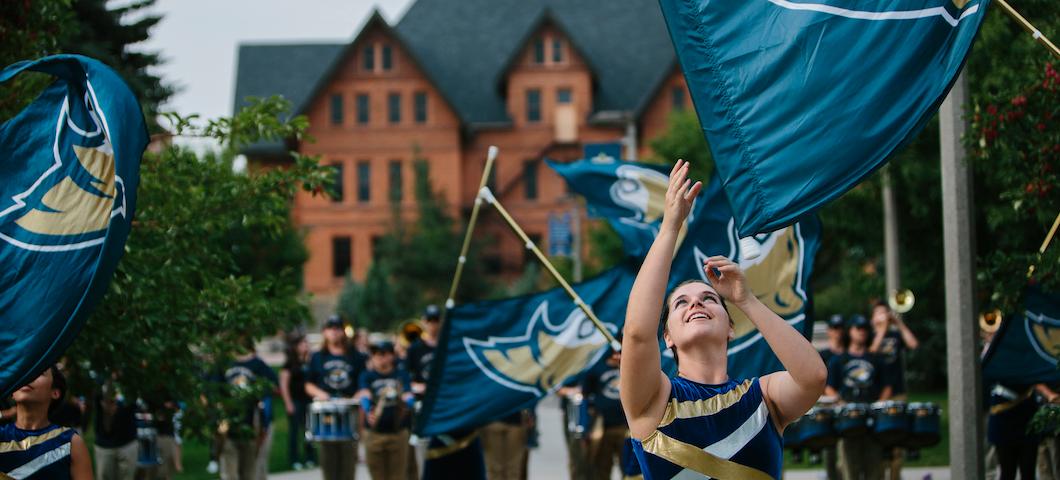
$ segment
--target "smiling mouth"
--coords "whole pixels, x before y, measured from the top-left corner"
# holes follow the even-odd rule
[[[702,312],[696,312],[691,315],[686,319],[685,323],[689,323],[695,320],[708,320],[711,318]]]

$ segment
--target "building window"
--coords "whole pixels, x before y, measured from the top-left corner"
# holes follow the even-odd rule
[[[427,122],[427,92],[416,92],[414,98],[414,114],[416,123],[422,124]]]
[[[344,195],[344,179],[343,177],[344,173],[343,164],[340,163],[332,165],[334,172],[334,177],[332,185],[332,192],[333,194],[332,201],[336,203],[342,202]]]
[[[527,108],[526,113],[527,117],[527,121],[533,123],[541,121],[541,97],[539,89],[529,89],[526,93],[526,98]]]
[[[382,45],[382,69],[385,71],[390,71],[393,66],[392,49],[390,45]]]
[[[402,162],[399,160],[392,160],[389,165],[389,174],[390,200],[393,202],[400,202],[403,196],[402,179]]]
[[[332,245],[333,277],[343,277],[350,273],[352,263],[352,252],[351,237],[332,237]]]
[[[363,69],[366,71],[373,71],[375,62],[374,55],[374,45],[366,45],[363,50]]]
[[[366,203],[370,201],[371,170],[369,161],[360,161],[357,165],[357,198],[359,202]]]
[[[554,38],[552,44],[552,59],[553,63],[561,63],[563,60],[563,45],[562,40],[558,38]]]
[[[545,43],[543,38],[539,37],[534,40],[533,49],[533,62],[536,64],[543,64],[545,60]]]
[[[672,106],[673,110],[681,111],[685,109],[685,90],[681,87],[674,87],[672,90]]]
[[[523,175],[525,191],[525,198],[528,200],[536,200],[538,196],[537,162],[533,161],[524,161]]]
[[[388,95],[388,112],[389,122],[393,124],[401,123],[401,93],[392,93]]]
[[[557,90],[557,104],[567,104],[571,103],[572,99],[572,94],[571,89],[567,88],[561,88]]]
[[[365,125],[369,123],[370,116],[369,103],[369,98],[368,94],[356,94],[356,112],[358,124]]]
[[[330,100],[330,113],[331,123],[334,125],[341,125],[343,122],[343,98],[342,94],[332,94]]]

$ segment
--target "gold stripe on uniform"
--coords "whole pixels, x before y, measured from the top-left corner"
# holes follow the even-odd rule
[[[1027,391],[1015,399],[995,405],[991,407],[989,413],[995,415],[1011,409],[1017,406],[1030,397],[1033,392],[1033,388],[1028,388]]]
[[[674,397],[667,405],[658,428],[665,427],[677,419],[684,419],[712,415],[731,406],[739,401],[747,393],[753,381],[749,379],[730,391],[707,399],[680,402]]]
[[[642,442],[642,446],[645,451],[664,459],[678,466],[687,468],[712,478],[727,480],[731,479],[750,480],[773,480],[770,476],[764,472],[735,462],[717,457],[693,445],[682,442],[666,435],[656,430]]]
[[[465,448],[471,444],[479,436],[479,432],[476,430],[475,432],[451,444],[441,447],[428,449],[426,457],[431,460],[447,456]]]
[[[34,436],[15,441],[15,440],[0,443],[0,453],[4,453],[16,451],[24,451],[34,446],[57,437],[67,431],[70,428],[62,427],[41,435]]]

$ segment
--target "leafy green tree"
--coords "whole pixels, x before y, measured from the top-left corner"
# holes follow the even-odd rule
[[[688,109],[672,112],[668,118],[666,132],[648,142],[653,152],[650,162],[671,165],[679,159],[684,159],[690,163],[690,177],[705,181],[709,179],[713,171],[714,164],[712,154],[700,125],[695,110]]]
[[[174,397],[187,401],[190,408],[188,426],[204,436],[214,420],[225,417],[218,406],[238,405],[244,394],[207,380],[206,374],[232,357],[239,346],[308,320],[308,308],[300,301],[300,270],[307,256],[290,218],[290,205],[298,189],[316,190],[330,181],[331,170],[318,165],[316,160],[296,154],[290,168],[258,171],[249,174],[233,173],[231,159],[241,146],[257,138],[299,137],[307,124],[303,116],[281,123],[276,114],[289,108],[285,101],[275,98],[254,103],[232,118],[214,121],[197,128],[195,119],[175,118],[175,132],[210,136],[223,142],[223,152],[202,154],[171,144],[143,158],[136,215],[123,257],[106,294],[67,355],[81,381],[91,372],[115,376],[125,396],[161,403]],[[199,403],[200,392],[209,403]]]

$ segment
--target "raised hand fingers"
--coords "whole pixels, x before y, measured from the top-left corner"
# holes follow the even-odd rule
[[[703,187],[702,182],[698,181],[685,193],[684,199],[689,202],[693,201],[699,194]]]

